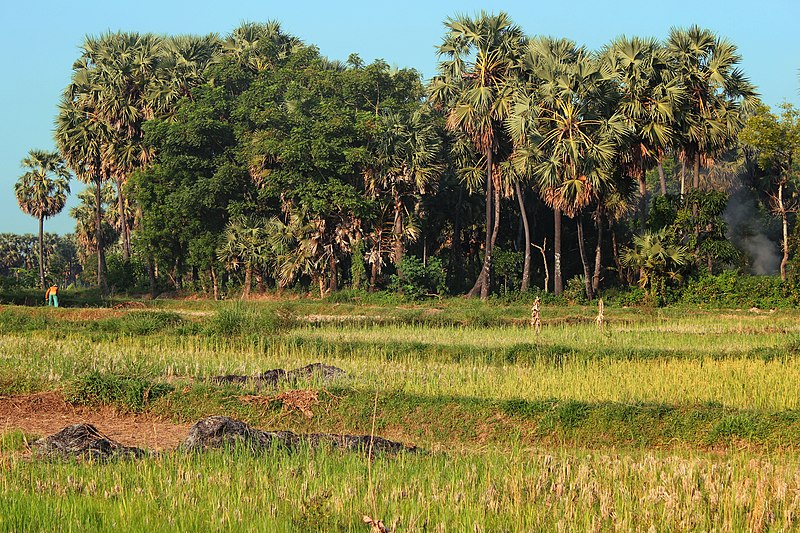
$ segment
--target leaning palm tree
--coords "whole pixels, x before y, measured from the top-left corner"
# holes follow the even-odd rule
[[[64,162],[58,153],[39,150],[30,150],[28,156],[22,160],[22,166],[27,170],[19,179],[14,187],[16,198],[21,209],[26,213],[38,219],[39,227],[38,247],[39,253],[39,274],[41,286],[45,287],[45,278],[43,240],[44,232],[43,228],[44,220],[58,214],[64,207],[67,196],[70,192],[69,182],[70,175]]]
[[[513,101],[513,86],[518,75],[520,58],[526,40],[520,28],[512,23],[507,14],[491,15],[484,12],[474,18],[461,16],[445,21],[447,33],[438,51],[441,59],[438,67],[439,75],[434,78],[430,87],[431,102],[446,112],[448,129],[466,135],[483,158],[485,175],[486,215],[486,237],[484,261],[480,274],[468,296],[480,295],[482,299],[487,298],[491,284],[492,252],[498,236],[500,223],[501,178],[496,165],[507,157],[510,151],[502,123],[509,114]]]

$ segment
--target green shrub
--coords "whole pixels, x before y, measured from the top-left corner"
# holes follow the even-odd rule
[[[287,311],[267,309],[261,310],[254,306],[239,302],[237,302],[230,306],[221,308],[209,322],[205,330],[206,334],[228,337],[250,335],[265,336],[288,329],[297,323],[294,317]]]
[[[129,376],[112,374],[103,374],[96,371],[77,378],[69,384],[65,391],[65,399],[71,403],[81,405],[104,405],[111,404],[134,412],[141,411],[155,399],[171,391],[172,387],[167,384],[158,384],[142,377]]]
[[[721,307],[748,308],[752,307],[767,308],[793,307],[794,303],[788,291],[788,284],[784,283],[776,276],[761,276],[743,275],[735,270],[729,270],[716,275],[706,275],[690,281],[682,292],[680,301],[684,303],[703,305],[711,307]]]
[[[425,264],[415,256],[407,255],[400,262],[397,273],[391,276],[390,289],[401,293],[410,300],[417,300],[429,295],[443,295],[446,291],[446,272],[442,263],[438,258],[432,258]]]

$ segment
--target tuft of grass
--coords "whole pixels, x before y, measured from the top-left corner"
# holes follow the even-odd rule
[[[143,377],[109,374],[105,374],[95,371],[75,379],[67,387],[65,391],[65,399],[71,403],[79,405],[97,405],[110,404],[131,412],[142,411],[153,401],[171,391],[172,387],[167,384],[153,382]]]

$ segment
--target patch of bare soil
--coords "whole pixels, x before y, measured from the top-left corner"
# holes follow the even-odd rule
[[[65,426],[82,423],[88,423],[97,427],[108,437],[126,446],[133,446],[155,450],[172,449],[182,442],[192,425],[176,424],[140,415],[121,413],[110,407],[92,408],[72,405],[64,401],[60,392],[44,392],[28,395],[0,396],[0,432],[16,429],[29,434],[45,436],[61,431]]]

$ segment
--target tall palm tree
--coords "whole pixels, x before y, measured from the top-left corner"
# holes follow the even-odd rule
[[[626,141],[620,152],[620,160],[625,173],[639,182],[639,214],[641,231],[645,231],[647,216],[647,191],[646,172],[660,162],[673,140],[676,111],[683,94],[679,78],[672,74],[666,49],[655,38],[621,37],[613,41],[603,52],[604,65],[615,82],[619,93],[618,109],[628,129]]]
[[[441,59],[438,67],[439,75],[434,78],[430,87],[431,101],[446,112],[448,129],[465,134],[482,156],[485,173],[486,217],[486,234],[485,255],[480,275],[467,295],[487,298],[491,286],[492,252],[498,236],[500,220],[501,180],[496,164],[505,159],[510,151],[502,123],[509,114],[513,101],[513,86],[519,70],[519,61],[525,41],[523,33],[504,12],[493,16],[484,12],[474,18],[461,16],[445,21],[447,32],[438,52]]]
[[[98,252],[97,283],[104,295],[107,291],[105,272],[105,250],[102,227],[102,207],[101,193],[103,185],[109,178],[108,168],[103,165],[103,154],[108,148],[110,133],[106,125],[97,120],[91,102],[78,93],[73,93],[70,85],[59,107],[59,113],[56,120],[55,140],[61,155],[80,181],[95,186],[95,231],[96,247]]]
[[[30,150],[28,156],[22,160],[22,167],[28,170],[19,178],[14,188],[16,197],[21,210],[26,213],[38,219],[39,227],[38,247],[39,251],[39,274],[41,286],[45,287],[44,257],[43,242],[44,232],[43,228],[44,220],[57,214],[64,208],[67,196],[70,192],[69,182],[70,175],[63,160],[57,152],[49,152],[41,150]]]
[[[545,38],[531,40],[523,60],[527,82],[518,88],[512,113],[507,121],[507,128],[515,143],[514,161],[519,171],[535,176],[543,200],[555,211],[554,293],[559,294],[563,289],[561,274],[561,213],[576,219],[578,230],[578,243],[584,271],[587,296],[592,299],[593,292],[584,243],[582,212],[605,189],[612,185],[610,168],[616,153],[616,146],[625,129],[625,125],[612,106],[614,95],[598,61],[593,60],[585,50],[568,41]]]
[[[669,58],[669,67],[685,90],[678,118],[678,145],[683,159],[693,164],[693,187],[697,189],[700,185],[700,169],[704,161],[710,161],[729,148],[742,128],[747,115],[755,110],[758,104],[758,96],[754,87],[739,68],[741,58],[735,45],[707,30],[696,26],[685,29],[672,28],[667,43]]]

